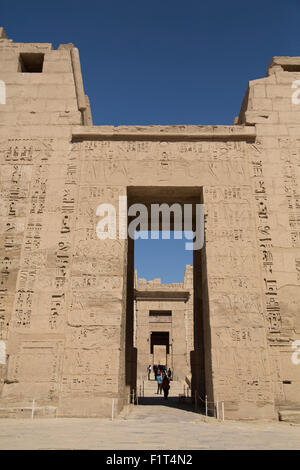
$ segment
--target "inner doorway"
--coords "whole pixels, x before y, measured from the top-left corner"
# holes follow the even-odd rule
[[[169,332],[163,331],[159,332],[151,332],[151,336],[150,343],[151,344],[150,353],[152,356],[152,366],[156,365],[159,366],[164,366],[168,369],[171,365],[171,362],[169,358],[170,349],[169,344]]]

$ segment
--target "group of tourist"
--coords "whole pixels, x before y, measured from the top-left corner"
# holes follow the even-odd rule
[[[162,390],[164,393],[164,399],[167,400],[168,398],[169,391],[170,387],[170,383],[172,375],[172,372],[170,368],[168,369],[164,366],[158,365],[154,365],[153,368],[154,375],[157,382],[158,387],[157,388],[157,394],[162,394]],[[150,364],[147,369],[148,373],[148,380],[150,380],[150,378],[152,368]]]
[[[166,366],[162,365],[154,365],[153,367],[153,371],[155,380],[157,380],[157,376],[165,374],[169,379],[170,380],[172,380],[172,372],[170,368],[167,370]],[[151,380],[151,375],[152,367],[150,364],[147,369],[148,376],[148,380]]]

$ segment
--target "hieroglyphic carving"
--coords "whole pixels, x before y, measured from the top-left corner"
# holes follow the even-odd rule
[[[105,346],[98,350],[97,347],[94,349],[66,349],[64,357],[64,370],[65,374],[69,374],[75,376],[92,374],[109,376],[110,374],[118,372],[117,366],[117,362],[119,351],[116,349],[105,350]],[[96,346],[102,344],[98,342]]]
[[[19,345],[19,349],[18,353],[11,356],[9,363],[7,376],[9,381],[22,383],[27,382],[31,382],[47,383],[49,398],[54,398],[54,396],[57,392],[57,384],[61,370],[62,362],[63,342],[58,340],[43,341],[39,340],[30,340],[26,341],[22,341]]]
[[[7,145],[13,146],[13,139],[7,144],[7,141],[0,143],[0,155],[1,163],[0,167],[1,195],[0,211],[1,217],[1,236],[0,273],[0,334],[2,339],[7,339],[9,326],[16,289],[17,275],[21,255],[22,239],[22,235],[24,228],[24,218],[27,212],[26,207],[29,195],[30,186],[30,182],[32,175],[32,167],[29,165],[22,165],[24,161],[30,163],[31,150],[22,149],[20,152],[17,146],[7,148]]]
[[[55,253],[55,266],[57,270],[55,279],[56,291],[51,293],[51,304],[49,315],[49,326],[51,330],[56,330],[59,326],[65,311],[66,294],[65,290],[67,279],[69,279],[69,273],[72,256],[72,248],[73,234],[71,229],[74,223],[73,216],[76,204],[76,196],[78,192],[78,163],[76,160],[76,153],[70,152],[69,159],[66,166],[65,172],[64,185],[62,189],[62,198],[60,215],[61,219],[58,242],[57,243]]]
[[[53,147],[54,141],[53,139],[37,139],[11,138],[6,141],[2,141],[0,144],[0,163],[20,164],[24,165],[50,161],[54,151]]]
[[[79,392],[81,397],[91,397],[95,398],[98,396],[105,396],[107,393],[109,397],[113,393],[118,393],[118,385],[119,379],[117,374],[113,375],[103,375],[88,374],[84,375],[80,375],[63,377],[62,382],[62,388],[61,392],[63,397],[67,397],[67,398]]]
[[[256,213],[258,229],[258,239],[261,258],[261,262],[264,272],[264,294],[266,313],[266,317],[268,324],[269,333],[280,333],[282,324],[280,308],[278,300],[277,281],[273,273],[273,255],[272,251],[273,247],[271,232],[271,225],[268,206],[268,195],[266,187],[263,162],[261,154],[261,142],[259,141],[254,144],[250,144],[251,148],[250,157],[251,155],[252,177],[254,198],[256,203]]]
[[[73,291],[68,312],[68,323],[73,326],[105,325],[116,325],[120,324],[121,318],[122,306],[120,294],[111,292],[110,294],[106,293],[94,291],[86,291],[82,292],[78,291]]]
[[[153,140],[145,142],[133,141],[113,141],[102,140],[82,143],[83,153],[86,157],[83,169],[83,184],[135,184],[138,178],[141,184],[152,177],[161,182],[170,182],[170,178],[175,179],[184,176],[189,183],[200,177],[202,181],[200,185],[209,179],[221,182],[225,176],[241,184],[247,175],[247,167],[244,159],[245,149],[245,143],[240,141],[227,142],[218,140],[198,142],[194,141],[188,142],[160,140]]]
[[[300,281],[300,258],[296,258],[295,261],[297,276],[297,280]]]
[[[33,174],[31,187],[30,208],[30,214],[43,214],[45,207],[46,192],[47,182],[47,167],[42,165],[37,165]]]
[[[231,342],[231,347],[221,348],[214,351],[215,359],[218,370],[226,371],[226,375],[222,376],[219,373],[215,381],[218,392],[223,399],[229,402],[233,400],[244,402],[256,402],[260,401],[266,403],[272,403],[272,386],[271,381],[267,378],[269,373],[266,358],[264,351],[258,348],[242,347],[237,347],[233,348]]]
[[[83,326],[85,325],[73,326],[69,325],[66,331],[66,347],[75,350],[80,353],[87,350],[99,350],[103,351],[106,347],[111,351],[118,349],[118,341],[119,327],[108,325],[102,325],[100,326]]]
[[[257,280],[248,276],[237,276],[231,277],[227,276],[225,277],[215,276],[211,275],[208,280],[208,284],[211,289],[219,291],[245,291],[243,290],[255,291],[257,288]]]
[[[33,166],[30,193],[28,200],[28,218],[24,233],[22,264],[19,276],[14,308],[14,327],[19,329],[26,328],[31,328],[34,315],[45,315],[48,309],[48,326],[50,330],[55,330],[64,314],[65,302],[65,294],[62,290],[65,283],[71,256],[71,229],[75,204],[75,197],[78,178],[77,174],[78,170],[77,165],[72,159],[72,155],[67,157],[66,164],[62,166],[51,165],[46,161],[50,158],[52,149],[51,142],[41,142],[35,155],[38,162]],[[48,262],[52,266],[52,258],[55,269],[55,282],[52,283],[53,291],[49,293],[49,298],[38,312],[33,312],[33,305],[34,299],[39,297],[40,293],[36,292],[35,283],[42,267]],[[48,191],[51,195],[55,190],[60,196],[60,202],[53,220],[60,219],[60,224],[48,226],[57,241],[49,253],[41,247],[47,246],[45,239],[47,235],[47,224],[52,220],[47,212],[47,199]],[[56,172],[61,168],[65,171],[55,179]]]
[[[97,291],[108,291],[121,290],[122,288],[123,278],[120,276],[101,276],[91,273],[82,273],[78,274],[72,273],[71,280],[71,289],[97,289]]]
[[[283,177],[284,189],[287,202],[289,223],[291,240],[292,247],[300,247],[300,190],[297,181],[297,172],[296,167],[300,168],[300,141],[298,140],[286,138],[278,138],[279,143],[281,158],[283,162]]]

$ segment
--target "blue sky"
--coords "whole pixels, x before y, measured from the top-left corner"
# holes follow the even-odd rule
[[[160,239],[151,239],[151,232],[138,232],[148,237],[148,239],[140,239],[135,240],[135,268],[138,274],[138,278],[144,278],[148,279],[161,278],[163,283],[178,282],[183,282],[184,276],[184,272],[186,264],[193,264],[193,251],[184,249],[186,242],[190,242],[190,239],[185,238],[182,232],[182,239],[174,239],[174,232],[169,232],[170,239],[162,239],[161,232],[159,233]]]
[[[52,42],[55,48],[61,43],[72,42],[79,48],[86,94],[90,97],[95,124],[231,124],[238,113],[248,80],[263,77],[269,62],[274,55],[300,55],[300,37],[299,30],[300,0],[251,0],[206,1],[196,0],[112,0],[60,0],[42,1],[30,0],[13,2],[2,0],[0,7],[0,18],[9,38],[22,42]]]
[[[238,113],[248,80],[264,77],[269,62],[274,55],[300,55],[300,0],[254,0],[250,1],[236,0],[220,1],[180,0],[116,0],[112,1],[92,0],[11,1],[1,0],[0,18],[9,38],[17,42],[52,42],[55,48],[61,43],[73,42],[79,49],[80,53],[85,89],[90,98],[95,125],[111,124],[115,125],[184,124],[231,124]],[[161,248],[160,258],[169,269],[165,277],[166,282],[182,281],[184,259],[181,263],[181,278],[177,277],[181,249],[176,247],[177,258],[169,254],[167,248]],[[149,249],[144,258],[144,268],[149,263],[148,278],[159,276],[155,270],[153,252]]]

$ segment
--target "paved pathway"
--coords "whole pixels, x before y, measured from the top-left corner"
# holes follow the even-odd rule
[[[171,399],[166,405],[161,397],[157,397],[155,401],[147,405],[131,406],[128,414],[124,413],[121,417],[113,421],[106,419],[78,419],[70,418],[22,420],[12,419],[0,419],[0,449],[153,449],[157,450],[172,449],[186,450],[193,449],[300,449],[300,425],[291,425],[286,423],[272,422],[247,423],[230,421],[218,422],[213,418],[206,418],[187,409],[179,409],[175,398]]]

